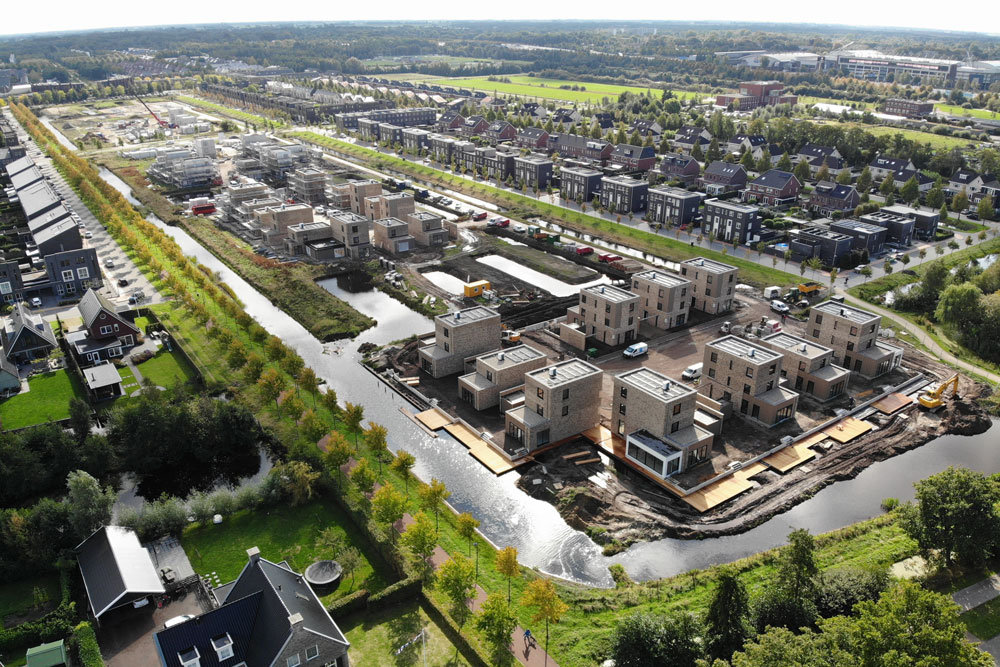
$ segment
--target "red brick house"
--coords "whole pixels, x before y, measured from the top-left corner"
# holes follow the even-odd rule
[[[796,204],[801,187],[801,183],[792,173],[776,169],[772,169],[750,182],[742,194],[743,201],[768,206],[777,207],[790,206]]]
[[[107,299],[91,288],[87,290],[78,306],[83,322],[83,328],[67,335],[67,340],[76,350],[82,365],[94,364],[120,357],[137,344],[140,331],[134,324],[122,316]]]

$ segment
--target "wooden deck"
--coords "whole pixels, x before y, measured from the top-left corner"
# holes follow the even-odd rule
[[[842,444],[848,442],[873,429],[872,424],[852,417],[845,417],[845,418],[827,428],[823,431],[826,435]]]
[[[762,462],[779,472],[784,473],[816,457],[816,453],[810,449],[810,444],[805,441],[789,446],[762,459]]]
[[[498,476],[511,471],[515,468],[528,462],[528,459],[521,459],[517,461],[510,461],[498,452],[477,433],[460,422],[454,422],[444,427],[447,432],[469,449],[470,454]]]
[[[454,422],[454,419],[449,416],[438,408],[433,408],[416,414],[415,417],[428,428],[435,431],[444,427]]]
[[[886,415],[891,415],[915,402],[913,397],[898,393],[892,393],[876,402],[871,405],[875,408]]]

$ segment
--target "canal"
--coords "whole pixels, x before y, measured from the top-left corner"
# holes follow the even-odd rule
[[[405,448],[417,457],[416,474],[423,479],[439,478],[452,493],[450,503],[459,511],[469,511],[481,521],[481,531],[497,546],[515,545],[522,563],[550,574],[596,586],[612,586],[607,566],[621,562],[633,578],[643,580],[671,575],[696,567],[733,560],[783,543],[790,528],[807,528],[816,533],[835,529],[878,514],[881,500],[891,495],[904,501],[913,498],[912,483],[951,465],[962,465],[988,473],[1000,472],[997,440],[991,431],[974,437],[944,436],[924,446],[868,468],[855,479],[834,484],[789,511],[742,535],[697,541],[666,539],[636,545],[615,557],[603,557],[601,549],[582,533],[569,527],[551,505],[528,497],[515,486],[516,472],[497,478],[467,454],[467,449],[446,434],[432,439],[402,412],[412,412],[411,406],[358,364],[358,346],[365,342],[380,344],[432,329],[431,321],[381,293],[347,279],[329,279],[321,285],[379,323],[354,340],[323,344],[184,232],[150,218],[178,243],[184,253],[220,274],[245,305],[246,311],[267,329],[290,345],[342,398],[364,406],[366,419],[385,425],[389,429],[391,449]],[[133,200],[126,184],[104,169],[101,176]]]

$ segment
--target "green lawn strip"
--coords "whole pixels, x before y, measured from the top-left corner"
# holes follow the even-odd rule
[[[997,112],[993,112],[985,109],[966,109],[958,105],[944,104],[935,104],[935,110],[945,113],[960,116],[966,116],[984,119],[995,119],[998,117]]]
[[[169,351],[163,346],[153,357],[138,365],[139,372],[157,386],[168,387],[191,380],[196,374],[195,370],[178,350]]]
[[[182,227],[212,253],[261,292],[277,306],[301,324],[321,341],[355,337],[362,331],[374,325],[374,321],[318,285],[314,280],[322,275],[322,268],[304,263],[284,264],[258,256],[248,244],[229,233],[221,230],[208,221],[199,218],[183,220]]]
[[[347,545],[356,547],[363,554],[364,562],[354,574],[354,585],[349,575],[334,592],[322,598],[324,604],[364,587],[374,594],[392,582],[391,574],[372,552],[368,543],[349,517],[334,502],[318,498],[300,507],[280,506],[254,512],[242,511],[226,519],[220,525],[192,526],[185,529],[181,542],[196,572],[201,575],[216,573],[223,583],[236,579],[247,562],[246,550],[255,546],[259,548],[263,557],[273,562],[287,560],[294,570],[301,573],[313,562],[331,555],[321,553],[315,541],[323,529],[331,527],[343,537]]]
[[[395,665],[427,665],[431,667],[457,667],[469,664],[416,601],[408,601],[362,615],[357,615],[343,621],[335,619],[351,645],[350,651],[352,663],[360,666]],[[417,641],[397,657],[395,651],[418,635],[424,631],[425,645]]]
[[[172,99],[228,117],[232,119],[247,122],[259,126],[259,129],[270,127],[282,127],[286,124],[279,120],[273,119],[242,111],[190,96],[177,95]]]
[[[47,422],[69,418],[69,400],[74,397],[85,399],[86,394],[77,376],[64,368],[56,371],[34,376],[29,381],[30,391],[10,398],[0,404],[0,422],[4,430],[16,429]]]
[[[59,575],[55,573],[47,573],[34,578],[20,580],[0,585],[0,628],[4,627],[4,619],[13,614],[21,615],[31,611],[34,601],[34,589],[37,588],[48,596],[49,602],[53,607],[59,603],[60,597]]]
[[[962,614],[961,618],[969,632],[984,641],[989,640],[1000,634],[1000,598],[995,598]]]
[[[813,105],[819,103],[829,104],[852,107],[861,110],[871,110],[875,107],[873,103],[863,102],[852,100],[844,100],[840,99],[811,96],[798,96],[798,103],[804,105]]]
[[[486,198],[511,209],[515,213],[539,216],[547,220],[553,220],[572,228],[598,234],[602,237],[672,261],[682,261],[698,255],[733,265],[740,269],[740,281],[760,286],[797,284],[801,281],[794,275],[725,253],[698,247],[691,247],[690,243],[619,224],[482,183],[475,183],[466,179],[428,166],[414,164],[400,158],[310,132],[301,131],[288,133],[300,139],[376,164],[380,163],[416,178],[426,179],[449,188],[465,191],[471,195]],[[742,253],[751,252],[744,248]]]
[[[930,144],[932,148],[950,149],[956,147],[963,148],[978,142],[973,140],[928,132],[919,131],[884,125],[869,125],[858,123],[858,126],[876,136],[885,135],[893,136],[900,134],[913,141]]]

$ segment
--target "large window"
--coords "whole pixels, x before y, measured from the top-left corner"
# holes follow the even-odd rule
[[[296,653],[286,659],[287,667],[297,667],[301,664],[301,660],[298,653]]]
[[[65,270],[61,272],[63,282],[72,282],[74,279],[74,272],[71,270]]]
[[[82,268],[77,269],[77,275],[80,280],[85,280],[89,279],[89,269],[85,267],[80,267]]]
[[[628,456],[634,460],[657,473],[662,475],[663,471],[663,460],[630,442],[627,451]]]

